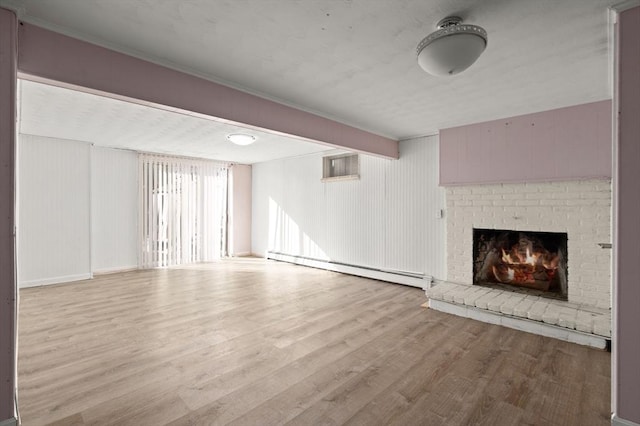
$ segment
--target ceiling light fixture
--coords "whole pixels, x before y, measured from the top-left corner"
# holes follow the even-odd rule
[[[245,134],[230,134],[226,136],[228,140],[237,145],[241,145],[244,146],[249,145],[255,142],[256,141],[256,137],[251,135]]]
[[[425,37],[417,46],[417,59],[421,68],[430,74],[437,76],[442,76],[458,74],[472,65],[479,57],[485,49],[487,44],[487,33],[483,28],[474,25],[462,24],[462,18],[455,16],[443,18],[437,25],[438,30]]]

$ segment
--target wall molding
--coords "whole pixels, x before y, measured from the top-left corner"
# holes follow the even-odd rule
[[[250,252],[237,252],[232,254],[231,257],[250,257],[254,255]]]
[[[29,281],[21,281],[19,287],[22,288],[36,287],[40,286],[57,284],[75,281],[85,280],[93,278],[93,274],[89,273],[82,274],[78,274],[63,276],[35,280]],[[4,426],[1,423],[0,426]]]
[[[266,257],[268,259],[282,261],[299,265],[332,271],[379,280],[425,289],[429,286],[432,281],[432,277],[427,275],[410,272],[378,269],[364,266],[353,265],[305,257],[273,252],[268,251]]]
[[[635,7],[640,6],[640,0],[626,0],[612,6],[611,5],[611,9],[619,13],[630,9]]]
[[[119,267],[113,268],[109,268],[97,269],[93,270],[93,276],[100,275],[105,275],[117,273],[131,272],[139,269],[138,265],[130,265],[128,266]]]
[[[618,417],[616,413],[613,413],[611,420],[611,422],[612,426],[640,426],[640,424]]]

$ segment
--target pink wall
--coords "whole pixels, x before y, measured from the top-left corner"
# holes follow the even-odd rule
[[[18,67],[21,77],[61,83],[106,94],[179,109],[309,139],[330,145],[392,158],[398,158],[398,142],[393,140],[237,90],[82,41],[29,24],[25,23],[19,27],[19,50]]]
[[[440,135],[440,185],[452,185],[483,183],[548,181],[611,176],[611,100],[598,102],[441,130]]]
[[[16,53],[17,49],[16,34],[17,20],[13,12],[0,8],[0,201],[0,271],[0,422],[14,417],[14,394],[16,369],[15,360],[15,329],[16,297],[14,221],[15,203],[15,130],[16,108]]]
[[[640,259],[640,6],[620,13],[618,23],[618,64],[619,68],[617,85],[618,101],[618,126],[616,200],[617,219],[615,225],[616,237],[614,243],[615,272],[614,285],[616,332],[614,340],[614,361],[616,365],[613,378],[615,398],[614,413],[620,418],[640,424],[640,276],[638,272],[638,263]]]
[[[231,169],[231,186],[232,198],[231,208],[232,212],[231,247],[231,255],[236,256],[251,255],[251,225],[252,203],[252,167],[249,165],[234,165]]]

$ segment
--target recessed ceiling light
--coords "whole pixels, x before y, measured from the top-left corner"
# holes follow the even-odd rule
[[[255,142],[256,141],[256,137],[251,135],[245,134],[229,134],[228,136],[227,134],[227,139],[233,143],[239,145],[249,145]]]

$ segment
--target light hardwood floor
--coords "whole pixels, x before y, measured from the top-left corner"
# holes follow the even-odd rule
[[[19,357],[19,402],[23,425],[277,425],[385,425],[454,425],[471,424],[502,425],[540,424],[575,425],[608,425],[610,412],[610,353],[420,308],[426,299],[422,290],[319,270],[255,259],[238,259],[177,269],[140,271],[100,276],[90,281],[20,290]]]

